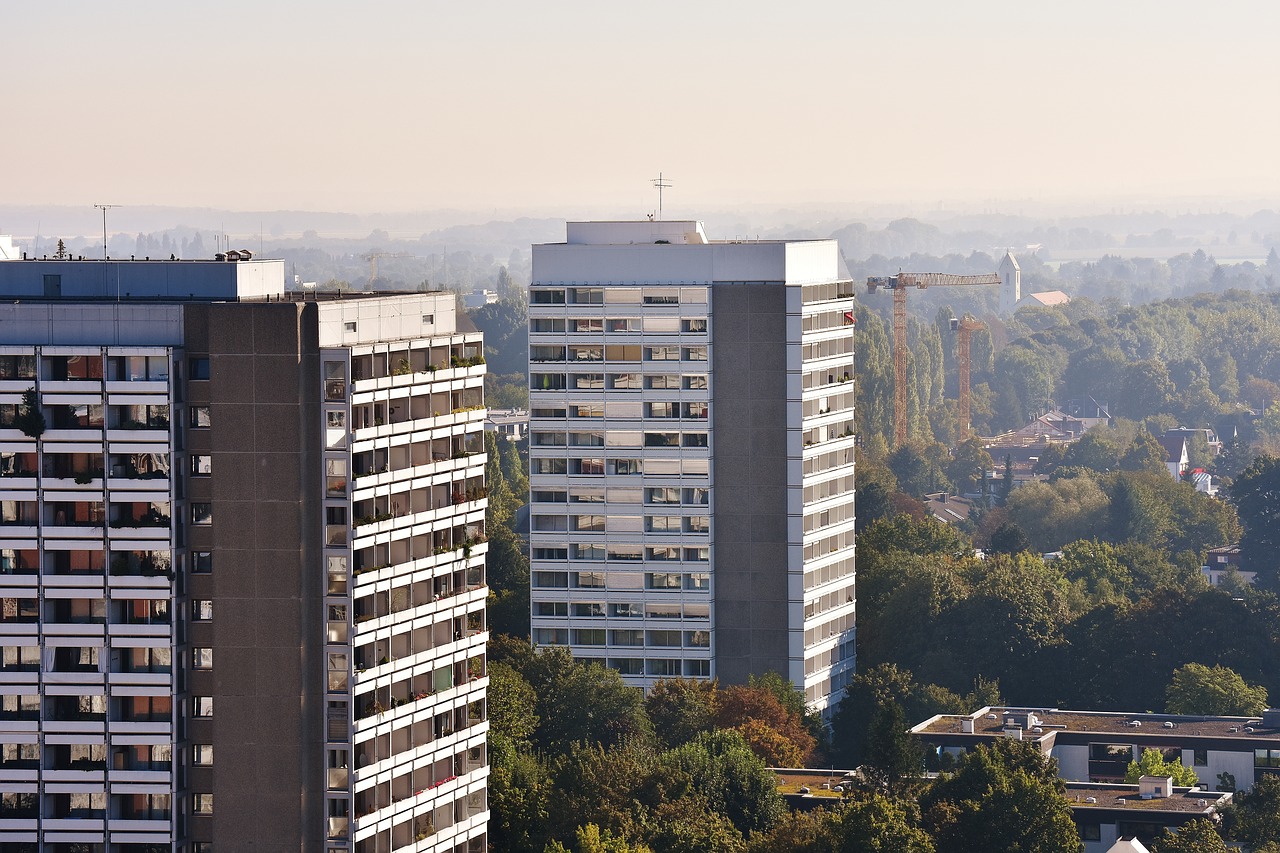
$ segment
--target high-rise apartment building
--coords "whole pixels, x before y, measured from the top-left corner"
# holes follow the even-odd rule
[[[854,665],[854,485],[853,286],[834,241],[709,241],[697,221],[569,222],[566,242],[534,246],[530,309],[531,598],[533,639],[537,644],[569,646],[577,657],[601,661],[641,687],[665,677],[717,678],[730,684],[773,670],[801,686],[811,707],[825,710],[841,697]]]
[[[53,260],[0,262],[0,851],[7,853],[227,853],[436,851],[481,853],[486,845],[485,509],[482,338],[456,313],[452,294],[368,295],[300,300],[285,294],[282,262],[231,257],[217,261],[121,262]]]

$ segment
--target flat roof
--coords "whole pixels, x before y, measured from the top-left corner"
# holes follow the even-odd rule
[[[1142,799],[1139,794],[1139,786],[1066,782],[1067,798],[1073,809],[1122,809],[1127,811],[1162,812],[1172,812],[1188,814],[1210,814],[1230,799],[1230,794],[1193,788],[1175,788],[1173,796]],[[1095,802],[1087,802],[1091,797]]]
[[[1280,727],[1264,727],[1259,717],[1209,717],[1162,714],[1060,710],[1055,709],[1015,708],[996,706],[982,709],[970,715],[939,715],[913,728],[913,734],[970,734],[962,731],[962,721],[970,719],[974,722],[973,735],[990,737],[1003,735],[1005,716],[1024,716],[1030,712],[1035,715],[1042,732],[1024,731],[1024,739],[1036,740],[1055,732],[1134,736],[1193,737],[1280,741]]]

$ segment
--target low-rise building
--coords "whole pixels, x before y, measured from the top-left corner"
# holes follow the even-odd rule
[[[1201,788],[1173,787],[1171,777],[1143,777],[1138,784],[1070,782],[1066,784],[1066,792],[1083,845],[1083,853],[1111,853],[1122,840],[1139,845],[1117,848],[1126,851],[1147,850],[1146,846],[1166,832],[1175,832],[1185,824],[1197,819],[1214,819],[1217,811],[1230,802],[1232,795],[1227,792],[1208,791]]]
[[[1280,774],[1280,709],[1270,709],[1260,717],[1223,717],[1002,707],[985,707],[967,715],[937,715],[913,727],[910,732],[938,754],[958,755],[979,744],[1005,737],[1036,743],[1043,754],[1057,760],[1060,777],[1066,781],[1115,783],[1123,780],[1130,762],[1138,760],[1144,749],[1155,749],[1169,761],[1178,760],[1195,771],[1205,789],[1246,792],[1264,773]]]

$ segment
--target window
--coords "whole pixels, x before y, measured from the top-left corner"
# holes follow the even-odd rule
[[[579,390],[603,390],[605,386],[605,379],[604,374],[573,374],[573,383],[572,387]]]
[[[709,589],[709,573],[698,573],[694,572],[685,576],[685,586],[687,590],[705,591]]]
[[[572,612],[575,617],[600,618],[605,616],[605,605],[600,602],[580,602],[573,604]]]
[[[688,561],[705,562],[709,560],[709,547],[697,547],[695,548],[684,548],[684,559]]]
[[[646,416],[652,418],[675,418],[679,416],[679,412],[680,404],[672,402],[654,402],[646,404]]]
[[[669,433],[647,432],[644,435],[644,443],[646,447],[670,447],[672,448],[680,446],[679,433]]]
[[[646,377],[647,386],[651,389],[680,389],[680,377],[676,375],[664,374],[662,375],[654,375]]]
[[[605,586],[605,573],[601,571],[574,572],[575,582],[574,586],[580,588],[592,588],[603,589]]]
[[[703,374],[696,374],[694,375],[685,375],[683,378],[683,387],[688,390],[704,390],[708,388],[708,377]]]
[[[534,571],[532,574],[532,586],[536,588],[568,588],[568,572]]]
[[[213,815],[213,793],[193,793],[192,809],[193,814],[202,815]],[[354,324],[347,324],[353,327]]]
[[[342,497],[346,496],[347,478],[347,460],[342,458],[325,459],[326,475],[326,495],[332,497]]]
[[[633,373],[624,373],[620,374],[610,374],[610,387],[615,390],[640,390],[642,387],[642,375]]]
[[[543,617],[563,617],[568,616],[568,604],[565,602],[534,602],[534,612],[536,616]]]
[[[211,459],[211,455],[205,454],[193,454],[191,457],[191,472],[192,476],[210,476],[212,464]]]
[[[584,545],[574,544],[571,550],[571,558],[576,561],[603,561],[606,557],[605,549],[603,545]]]
[[[194,647],[192,650],[192,665],[194,669],[201,670],[208,670],[212,668],[213,664],[213,649],[206,647]]]
[[[681,331],[689,333],[703,333],[707,332],[707,319],[681,319]]]
[[[193,574],[210,574],[212,571],[212,553],[208,551],[194,551],[191,556],[191,570]]]
[[[696,347],[685,347],[683,350],[683,360],[688,361],[702,361],[704,362],[708,360],[707,346],[698,346]]]
[[[571,529],[578,531],[603,532],[605,529],[605,517],[602,515],[582,515],[570,517],[572,520]]]
[[[191,516],[192,524],[199,525],[207,525],[211,524],[212,516],[211,503],[191,503]]]
[[[657,590],[680,590],[682,583],[682,576],[678,573],[646,573],[646,588]]]
[[[643,609],[641,605],[632,603],[610,603],[610,616],[618,618],[643,618]]]
[[[346,362],[334,361],[325,361],[324,366],[324,384],[325,400],[330,401],[343,401],[346,397]]]
[[[627,646],[642,647],[644,644],[644,632],[641,630],[612,630],[612,641],[614,645],[621,646]]]
[[[684,518],[684,531],[691,533],[709,533],[709,516],[689,516]]]
[[[565,292],[564,288],[554,289],[532,288],[530,294],[530,303],[535,305],[550,304],[565,304]]]
[[[669,630],[665,631],[648,631],[647,644],[653,647],[680,647],[682,643],[681,632],[677,630]]]
[[[194,717],[201,718],[209,718],[213,717],[213,697],[207,696],[194,696],[192,699],[192,712]]]
[[[192,380],[206,380],[210,379],[211,373],[211,366],[209,357],[194,357],[189,359],[189,378]]]
[[[1193,766],[1208,766],[1208,761],[1207,756],[1208,750],[1206,749],[1193,749]]]
[[[196,621],[212,621],[213,604],[212,600],[200,599],[194,599],[192,606],[192,618]]]
[[[601,628],[599,629],[575,629],[573,633],[574,635],[574,643],[578,645],[605,645],[606,630]]]
[[[195,766],[212,766],[213,762],[214,750],[213,745],[209,744],[192,744],[192,764]]]
[[[193,406],[190,411],[190,426],[193,428],[209,428],[211,424],[210,406]]]
[[[691,648],[709,648],[709,631],[704,630],[684,631],[684,636],[685,640],[684,645]]]
[[[565,331],[565,320],[562,318],[533,318],[530,322],[531,324],[530,331],[534,333],[561,333]]]
[[[344,322],[343,326],[346,333],[355,333],[357,329],[357,326],[356,322]]]
[[[673,546],[648,547],[647,559],[651,560],[666,561],[676,561],[680,560],[680,556],[681,548]]]
[[[676,361],[680,360],[680,347],[676,346],[653,346],[645,348],[644,356],[644,360],[649,361]]]

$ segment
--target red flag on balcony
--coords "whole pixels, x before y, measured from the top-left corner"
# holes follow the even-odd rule
[[[856,319],[853,311],[845,311],[844,314],[844,325],[852,325],[856,324]]]

